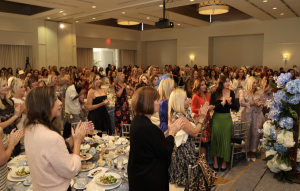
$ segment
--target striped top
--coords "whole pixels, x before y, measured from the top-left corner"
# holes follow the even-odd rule
[[[4,165],[0,167],[0,190],[3,191],[7,191],[7,180],[8,172],[7,163],[4,164]],[[6,136],[4,135],[3,134],[2,139],[3,144],[5,151],[8,146],[8,140]]]

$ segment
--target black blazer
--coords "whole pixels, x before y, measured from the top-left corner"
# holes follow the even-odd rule
[[[130,191],[168,191],[169,189],[167,160],[170,158],[173,151],[174,143],[174,137],[169,135],[166,139],[161,130],[151,122],[149,118],[144,115],[136,115],[133,120],[131,124],[130,135],[130,152],[128,166],[129,187]]]

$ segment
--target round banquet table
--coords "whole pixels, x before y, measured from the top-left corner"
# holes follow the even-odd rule
[[[23,185],[23,182],[19,184],[15,184],[19,182],[13,182],[8,180],[7,185],[8,191],[33,191],[27,186]],[[89,182],[92,181],[93,178],[88,177],[89,170],[85,172],[81,172],[77,174],[73,179],[72,177],[72,179],[75,183],[77,179],[82,178],[87,178],[85,179]],[[129,191],[129,186],[123,179],[122,182],[118,187],[114,189],[109,189],[112,191]],[[118,173],[120,171],[114,167],[114,164],[109,171],[110,172]],[[72,187],[72,191],[80,191],[84,190],[89,191],[94,191],[92,190],[80,189],[76,189]],[[8,163],[8,167],[15,166],[17,165],[13,163]],[[122,176],[127,180],[129,179],[125,177],[124,176],[124,174],[125,170],[122,170],[121,172]],[[105,164],[104,168],[108,168],[107,164]],[[25,155],[25,152],[21,154],[21,155]],[[121,146],[116,147],[119,148],[123,146]],[[95,157],[97,154],[97,153],[93,156]],[[128,163],[126,164],[125,165],[126,168]],[[127,148],[128,144],[128,142],[126,146]],[[96,163],[97,163],[97,161],[93,162]],[[97,167],[98,166],[94,167],[97,168]],[[113,161],[115,160],[114,158]]]

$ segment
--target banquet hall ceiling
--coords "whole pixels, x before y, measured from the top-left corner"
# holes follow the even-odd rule
[[[121,27],[116,24],[117,19],[136,21],[145,24],[145,30],[154,28],[154,24],[162,17],[162,0],[10,0],[8,1],[0,0],[0,15],[4,15],[32,19],[40,18],[42,19],[63,22],[71,22],[86,23],[116,27]],[[282,19],[299,17],[300,13],[300,0],[269,0],[262,2],[266,0],[221,0],[231,7],[229,13],[212,16],[211,23],[220,22],[227,22],[239,20],[256,19],[263,21],[268,20]],[[185,28],[203,26],[210,26],[210,16],[203,15],[199,15],[196,8],[198,3],[208,1],[206,0],[165,0],[169,2],[166,4],[167,12],[167,17],[174,22],[174,28]],[[27,5],[27,9],[34,10],[39,10],[25,15],[23,11],[18,11],[20,4]],[[124,28],[140,30],[140,27],[122,27]],[[3,6],[5,3],[10,5],[7,7]],[[16,9],[14,10],[10,7],[12,6]]]

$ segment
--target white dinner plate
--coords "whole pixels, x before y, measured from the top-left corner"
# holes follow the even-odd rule
[[[8,163],[12,164],[13,163],[17,163],[20,159],[24,159],[27,160],[27,156],[25,155],[20,155],[15,157]]]
[[[7,177],[9,181],[16,182],[21,182],[25,180],[27,176],[20,178],[14,178],[10,175],[11,171],[10,174],[9,172]],[[10,168],[12,168],[11,172],[13,170],[19,169],[17,167],[11,166]]]
[[[110,172],[106,173],[102,173],[98,174],[95,178],[95,182],[100,185],[104,187],[111,186],[113,186],[117,185],[122,182],[120,175],[116,173]],[[108,176],[110,175],[116,177],[114,178],[119,179],[115,182],[117,183],[111,184],[104,184],[100,182],[100,176],[104,176],[102,175]]]
[[[88,153],[83,154],[87,156],[87,158],[83,159],[81,156],[81,161],[85,161],[91,159],[93,156],[90,154]]]
[[[90,148],[90,145],[88,144],[81,144],[80,150],[84,150],[85,154]]]
[[[10,172],[10,176],[13,178],[17,179],[21,179],[25,177],[25,178],[29,175],[22,176],[18,176],[17,177],[16,172],[20,170],[21,172],[22,168],[25,168],[25,171],[30,171],[28,166],[23,166],[25,167],[13,168]]]
[[[87,185],[86,185],[82,188],[78,187],[77,183],[75,183],[73,187],[76,189],[80,190],[85,189]]]
[[[90,168],[89,169],[81,170],[81,172],[84,172],[92,170],[95,166],[95,163],[91,163],[93,164],[90,164]]]

